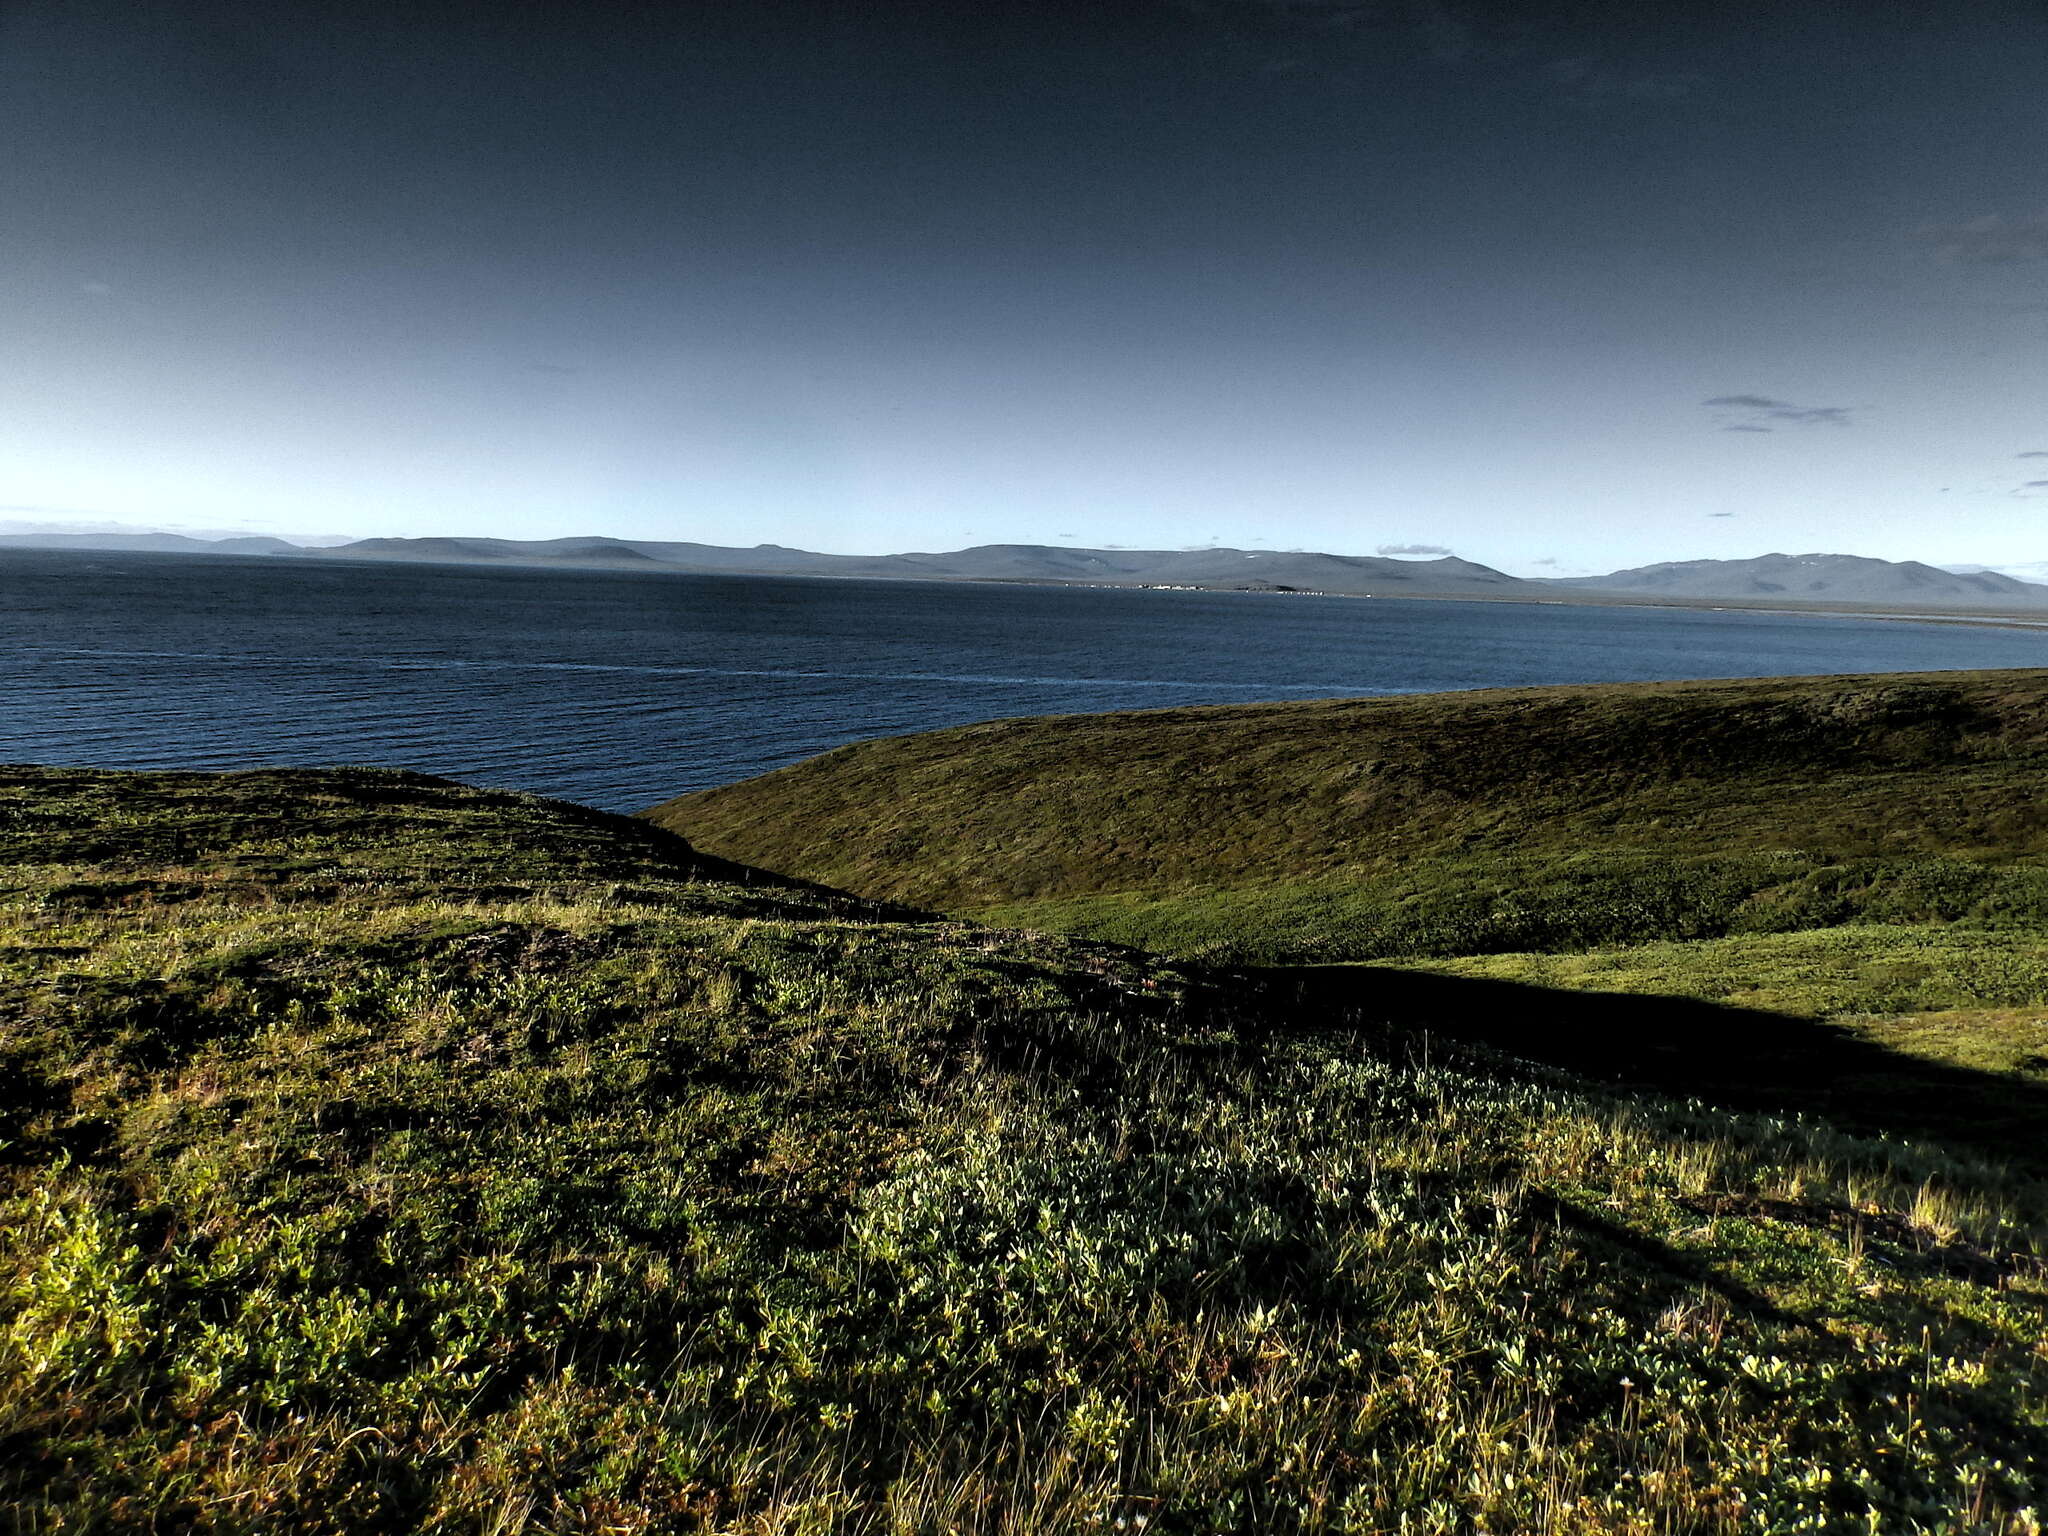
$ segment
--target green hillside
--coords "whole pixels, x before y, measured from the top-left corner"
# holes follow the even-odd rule
[[[1794,931],[1851,922],[1958,921],[2035,927],[2048,919],[2048,672],[2021,671],[1530,689],[1018,720],[854,745],[745,783],[685,796],[647,814],[717,854],[859,892],[1015,924],[1085,933],[1178,954],[1258,964],[1581,950],[1600,945]]]
[[[1421,977],[1387,968],[1264,980],[870,904],[717,862],[645,823],[383,771],[157,776],[17,768],[0,774],[0,1521],[15,1531],[747,1532],[2039,1531],[2048,1446],[2048,1190],[1980,1118],[1912,1119],[1900,1075],[2040,1121],[2040,1090],[2011,1053],[1968,1058],[1938,1039],[1860,1043],[1855,1072],[1823,1071],[1830,1119],[1600,1084],[1393,1024],[1414,985],[1531,989],[1540,976]],[[2020,730],[1981,730],[1986,773],[2017,773]],[[1914,725],[1878,726],[1913,774]],[[1782,1053],[1801,1024],[1772,1014]]]

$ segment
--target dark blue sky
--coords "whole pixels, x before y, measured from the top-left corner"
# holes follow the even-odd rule
[[[0,520],[364,533],[600,533],[872,551],[994,541],[1301,547],[1437,546],[1529,573],[1791,548],[2005,564],[2048,558],[2048,409],[2048,18],[2042,5],[1679,8],[1243,0],[1077,5],[279,6],[15,1],[0,25]]]

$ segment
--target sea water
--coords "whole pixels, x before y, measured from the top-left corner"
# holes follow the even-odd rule
[[[752,775],[855,740],[1010,716],[1556,683],[2043,665],[2048,662],[2048,631],[1755,612],[1052,587],[983,583],[860,581],[355,562],[322,557],[240,557],[0,551],[0,761],[155,768],[354,764],[398,766],[625,811]]]

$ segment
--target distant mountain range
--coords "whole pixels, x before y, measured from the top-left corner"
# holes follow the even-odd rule
[[[235,536],[218,539],[206,539],[172,533],[103,531],[78,533],[54,532],[0,533],[0,547],[210,554],[297,554],[313,552],[306,547],[277,537],[262,535]]]
[[[1989,571],[2013,577],[2028,583],[2048,583],[2048,560],[2041,561],[2010,563],[1996,568],[1979,564],[1961,564],[1945,566],[1942,569],[1958,574],[1975,574]]]
[[[1775,597],[1833,601],[1999,605],[2048,603],[2048,587],[1989,570],[1957,572],[1914,561],[1898,562],[1840,554],[1771,554],[1749,559],[1668,562],[1591,577],[1557,579],[1552,585],[1593,590],[1655,593],[1678,597],[1758,598]]]
[[[1916,561],[1897,562],[1840,554],[1768,554],[1750,559],[1669,562],[1586,577],[1527,579],[1459,558],[1414,559],[1241,549],[1151,550],[1088,549],[1022,544],[994,544],[947,552],[855,556],[815,553],[766,543],[748,548],[589,536],[534,541],[478,537],[375,538],[318,548],[258,535],[209,540],[172,533],[0,533],[0,546],[270,555],[328,559],[628,569],[696,573],[1074,583],[1369,595],[1491,596],[1537,600],[1569,594],[1653,595],[1676,599],[1787,600],[1981,608],[2048,607],[2048,586],[1984,568],[1943,569]]]
[[[110,549],[190,553],[259,553],[356,560],[616,568],[684,572],[915,579],[965,579],[1328,592],[1350,595],[1506,593],[1532,585],[1494,569],[1454,557],[1421,560],[1315,553],[1222,549],[1143,551],[1000,544],[949,552],[853,556],[816,553],[769,544],[743,548],[670,541],[627,540],[590,536],[533,541],[478,537],[373,538],[314,550],[267,537],[210,541],[171,534],[95,534],[0,534],[0,546]]]
[[[733,548],[691,543],[589,538],[525,541],[481,538],[371,539],[321,552],[339,558],[417,559],[622,566],[645,569],[817,576],[997,580],[1218,588],[1287,589],[1348,594],[1506,592],[1527,584],[1502,572],[1454,557],[1420,560],[1294,552],[1211,549],[1182,551],[1082,549],[1020,544],[985,545],[952,552],[854,556],[820,554],[773,545]]]

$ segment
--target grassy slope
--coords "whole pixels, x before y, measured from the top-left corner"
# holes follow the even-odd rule
[[[683,797],[647,813],[711,851],[848,889],[1014,923],[1084,932],[1177,953],[1263,963],[1538,950],[1827,926],[1850,920],[1973,919],[2034,925],[2048,918],[2048,673],[2027,671],[1540,689],[1010,721],[852,746],[748,782]]]
[[[130,776],[12,770],[0,785],[0,1503],[13,1529],[880,1530],[1520,1530],[2039,1530],[2026,1508],[2048,1463],[2048,1204],[2038,1183],[1960,1150],[1632,1095],[1343,1025],[1341,1007],[1082,943],[971,928],[751,879],[637,823],[391,773]]]

